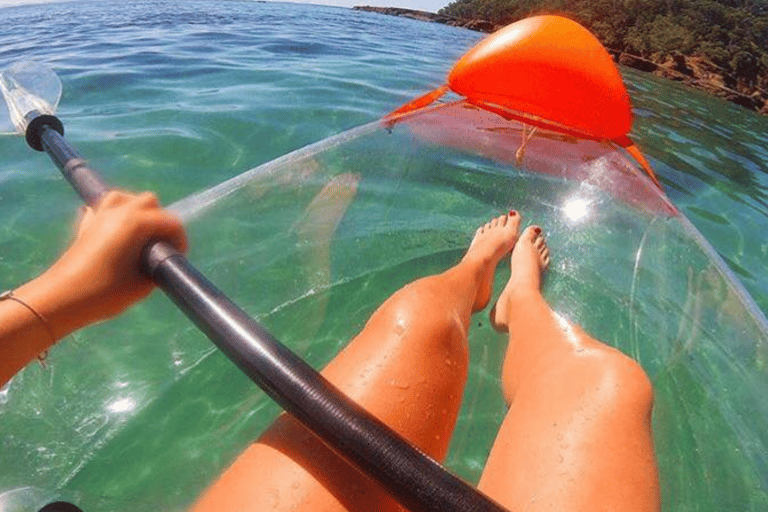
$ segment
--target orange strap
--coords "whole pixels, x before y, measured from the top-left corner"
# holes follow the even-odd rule
[[[394,121],[406,114],[425,107],[429,105],[444,95],[449,90],[447,85],[442,85],[442,86],[419,97],[403,105],[385,116],[383,120],[390,121]]]
[[[623,148],[636,160],[651,179],[659,188],[663,190],[663,187],[654,172],[648,161],[639,149],[628,136],[624,135],[613,139],[613,141]]]

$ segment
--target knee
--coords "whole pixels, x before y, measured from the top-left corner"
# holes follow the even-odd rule
[[[586,362],[593,383],[602,398],[615,406],[625,406],[649,414],[653,405],[653,386],[648,376],[639,363],[617,350],[607,347],[599,353],[589,356],[590,360]]]
[[[450,299],[431,287],[424,284],[430,278],[424,278],[403,288],[390,297],[376,313],[397,328],[416,331],[422,328],[426,328],[430,331],[463,331],[464,329]]]

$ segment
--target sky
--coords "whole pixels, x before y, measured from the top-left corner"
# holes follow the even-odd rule
[[[51,0],[0,0],[0,7],[28,4],[39,3],[51,3]]]
[[[452,0],[290,0],[299,3],[308,3],[339,6],[346,7],[352,7],[356,5],[365,5],[395,7],[400,7],[435,12],[449,3]],[[48,3],[52,3],[51,0],[0,0],[0,7],[28,4]]]

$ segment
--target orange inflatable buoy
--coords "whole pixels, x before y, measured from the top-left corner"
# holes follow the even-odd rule
[[[512,24],[486,38],[468,52],[455,64],[448,77],[447,85],[450,90],[465,97],[472,103],[493,110],[510,110],[539,123],[562,128],[567,131],[596,139],[613,139],[626,134],[631,126],[631,109],[628,95],[620,74],[607,51],[591,33],[576,22],[560,16],[546,15],[528,18]],[[445,92],[443,87],[399,108],[386,118],[394,119],[408,112],[422,108]]]
[[[393,123],[410,113],[427,107],[449,90],[463,96],[472,104],[507,118],[516,118],[529,124],[557,130],[563,133],[598,140],[609,140],[626,149],[661,189],[661,184],[644,156],[627,136],[632,124],[630,99],[621,76],[609,53],[589,31],[574,21],[561,16],[541,15],[518,21],[490,35],[461,57],[449,74],[446,84],[400,107],[383,118]]]
[[[474,103],[487,103],[527,114],[543,121],[549,121],[575,132],[599,139],[611,139],[626,134],[631,127],[631,111],[629,97],[620,75],[611,57],[598,40],[587,30],[577,23],[564,17],[547,15],[531,17],[510,25],[487,38],[462,57],[453,68],[448,78],[449,88]]]

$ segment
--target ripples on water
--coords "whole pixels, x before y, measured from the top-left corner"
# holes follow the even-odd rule
[[[0,9],[0,68],[20,59],[35,59],[53,66],[65,84],[60,109],[70,140],[113,182],[130,188],[156,190],[167,204],[299,147],[372,120],[442,82],[452,62],[483,35],[434,24],[341,9],[305,5],[239,2],[137,2],[125,3],[70,3]],[[768,160],[768,121],[736,106],[630,70],[624,70],[636,113],[635,137],[654,165],[673,201],[686,213],[744,282],[764,312],[768,312],[768,281],[764,265],[768,258],[768,204],[766,200]],[[44,156],[31,153],[18,137],[0,137],[0,289],[11,288],[47,266],[70,234],[69,222],[77,202]],[[201,421],[218,407],[210,394],[196,398],[196,389],[226,385],[229,363],[211,359],[208,345],[201,345],[198,363],[209,365],[211,370],[151,392],[159,384],[149,379],[134,392],[138,404],[154,392],[184,398],[174,420],[165,418],[165,402],[154,402],[142,413],[163,423],[133,428],[152,430],[159,438],[181,443],[176,450],[194,460],[196,445],[176,440],[163,430],[186,427],[188,409]],[[123,361],[109,361],[109,373],[120,374],[124,367],[163,366],[143,353],[128,353]],[[172,347],[181,346],[192,332],[157,325],[157,337]],[[224,430],[241,428],[256,412],[246,397]],[[172,449],[129,431],[122,441],[140,443],[142,451]],[[101,328],[105,335],[119,337],[126,325],[118,320]],[[150,311],[140,309],[133,318],[152,319]],[[214,266],[216,259],[199,263]],[[103,356],[94,346],[92,356]],[[100,375],[92,376],[97,388]]]
[[[297,148],[373,119],[442,81],[450,63],[481,37],[473,32],[349,10],[290,4],[236,2],[146,2],[68,3],[1,9],[0,67],[21,59],[34,59],[54,67],[65,85],[59,111],[66,124],[68,138],[113,182],[133,189],[154,189],[168,203]],[[44,160],[30,153],[17,138],[0,138],[2,198],[0,213],[12,223],[6,226],[4,280],[19,281],[42,268],[69,232],[61,220],[69,217],[76,202]],[[28,239],[37,247],[30,259]]]

